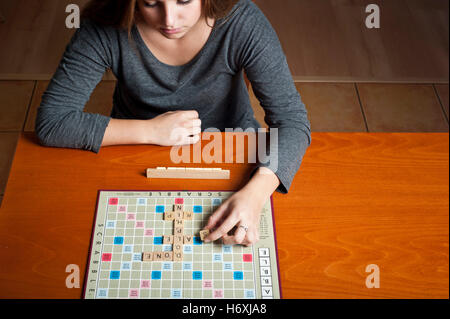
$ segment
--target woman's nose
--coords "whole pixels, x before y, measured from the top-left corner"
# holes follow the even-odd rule
[[[164,13],[165,17],[164,21],[165,23],[165,27],[170,28],[175,28],[176,12],[176,3],[172,3],[172,1],[167,1],[165,4],[164,9]]]

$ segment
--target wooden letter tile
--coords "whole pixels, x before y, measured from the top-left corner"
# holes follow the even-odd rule
[[[162,261],[164,260],[163,256],[163,252],[153,252],[153,261]]]
[[[175,235],[179,235],[183,236],[184,230],[184,228],[182,227],[175,227],[174,232]]]
[[[164,251],[163,258],[166,261],[172,261],[173,257],[173,252],[171,251],[166,251],[165,253]]]
[[[163,240],[163,244],[173,244],[173,239],[174,241],[173,235],[164,235]]]
[[[201,230],[200,233],[201,240],[204,241],[204,240],[209,234],[210,233],[209,230],[205,229],[206,230]]]
[[[184,220],[182,219],[176,219],[174,222],[174,227],[183,227],[184,225]]]
[[[165,212],[164,215],[164,220],[169,221],[175,220],[174,219],[174,212]]]
[[[181,244],[174,244],[173,246],[173,250],[174,254],[176,252],[182,252],[183,250],[183,245]]]
[[[183,209],[183,204],[175,204],[174,207],[174,212],[179,211],[181,211],[182,213]]]
[[[173,261],[182,261],[183,259],[183,252],[181,251],[175,252],[174,250],[173,257]]]
[[[183,211],[177,211],[173,212],[175,220],[178,219],[183,219]]]
[[[184,214],[184,220],[192,220],[193,218],[193,212],[191,212],[185,211]]]
[[[177,244],[183,244],[184,239],[183,235],[174,235],[174,242],[172,243]]]
[[[193,236],[189,235],[185,236],[184,237],[184,244],[187,244],[192,245],[193,243]]]
[[[153,253],[151,252],[144,252],[142,257],[142,261],[152,261],[153,259]]]

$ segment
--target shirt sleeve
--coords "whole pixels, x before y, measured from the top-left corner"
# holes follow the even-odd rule
[[[267,18],[255,4],[251,3],[249,12],[242,21],[239,34],[239,40],[240,46],[237,64],[243,67],[252,86],[254,92],[265,112],[265,120],[270,129],[277,128],[278,138],[275,145],[270,144],[267,150],[272,149],[276,154],[270,154],[271,163],[259,163],[253,173],[261,166],[269,167],[281,181],[277,191],[281,193],[287,193],[300,166],[304,155],[311,142],[311,131],[306,108],[296,88],[284,53],[277,35]]]
[[[79,29],[77,29],[66,48],[59,65],[42,97],[42,101],[38,109],[35,127],[35,131],[41,143],[46,146],[86,149],[95,152],[99,152],[105,131],[111,118],[101,115],[82,112],[93,91],[102,78],[106,70],[111,67],[112,56],[108,40],[103,31],[88,21],[82,21]]]

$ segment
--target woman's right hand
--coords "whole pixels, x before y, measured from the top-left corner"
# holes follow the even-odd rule
[[[166,146],[195,144],[200,140],[201,126],[201,121],[198,112],[194,110],[190,111],[172,111],[164,113],[154,118],[147,120],[150,128],[148,131],[148,138],[149,144]]]

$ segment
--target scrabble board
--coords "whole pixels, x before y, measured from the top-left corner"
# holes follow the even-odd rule
[[[109,298],[184,298],[188,299],[241,298],[255,299],[266,298],[281,298],[277,253],[274,231],[272,197],[265,205],[262,212],[260,226],[260,241],[249,247],[238,245],[225,245],[219,240],[208,244],[201,240],[199,233],[207,223],[208,217],[234,192],[199,191],[99,191],[84,286],[84,299]],[[182,232],[181,237],[175,235],[175,231]],[[181,223],[183,227],[181,231],[176,225]],[[177,210],[185,213],[176,214]]]

